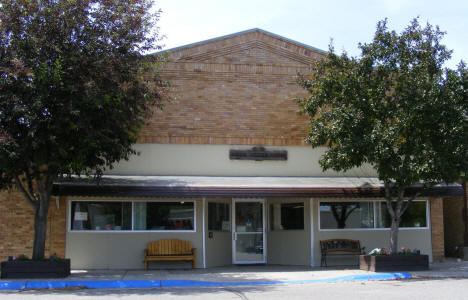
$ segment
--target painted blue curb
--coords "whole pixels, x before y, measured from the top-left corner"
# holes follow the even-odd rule
[[[97,281],[0,281],[0,290],[46,289],[80,287],[95,289],[124,288],[151,288],[174,287],[206,287],[229,286],[271,285],[280,284],[322,283],[327,282],[341,282],[379,280],[410,279],[412,274],[406,273],[378,273],[376,274],[370,274],[352,275],[333,278],[305,280],[281,281],[256,281],[234,282],[217,282],[190,280],[119,280]]]
[[[30,281],[26,282],[25,287],[27,289],[54,288],[81,287],[97,289],[100,288],[152,288],[156,287],[157,288],[161,287],[159,280],[113,280],[109,281]]]
[[[160,280],[112,280],[110,281],[28,281],[24,282],[20,281],[4,282],[0,282],[0,290],[11,290],[34,289],[55,289],[59,288],[80,287],[96,289],[115,288],[157,288],[161,287]]]
[[[4,282],[0,281],[0,290],[21,290],[25,288],[26,284],[26,282],[12,281],[14,282]]]

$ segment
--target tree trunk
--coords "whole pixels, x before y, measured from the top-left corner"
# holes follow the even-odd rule
[[[42,193],[40,200],[35,211],[34,236],[33,251],[32,260],[42,260],[45,256],[45,248],[47,228],[47,219],[50,201],[50,193]]]
[[[391,254],[398,254],[398,241],[399,225],[401,221],[402,216],[411,204],[412,202],[419,194],[417,194],[412,198],[408,199],[405,204],[404,197],[404,188],[400,188],[397,192],[397,197],[396,201],[392,201],[391,193],[391,189],[389,183],[385,181],[385,195],[387,210],[390,215],[392,221],[391,225],[390,240],[390,248]]]
[[[397,254],[398,252],[398,236],[400,219],[398,217],[398,219],[394,217],[395,218],[392,218],[391,228],[390,237],[390,248],[391,254]]]

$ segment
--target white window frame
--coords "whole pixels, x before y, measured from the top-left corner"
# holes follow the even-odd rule
[[[317,219],[318,225],[318,230],[326,232],[327,231],[390,231],[391,229],[390,227],[384,228],[377,227],[377,207],[376,203],[381,202],[385,202],[385,199],[376,199],[368,200],[364,199],[348,200],[331,199],[329,200],[318,200],[318,207],[317,211],[318,215]],[[326,203],[335,202],[348,202],[352,203],[357,202],[373,202],[373,206],[374,228],[346,228],[322,229],[320,219],[320,204],[326,202]],[[399,229],[404,230],[428,230],[430,227],[430,202],[426,199],[417,199],[412,202],[426,202],[426,227],[399,227]]]
[[[194,199],[171,199],[157,200],[153,199],[149,200],[119,199],[113,200],[85,199],[69,199],[68,204],[68,218],[67,231],[70,233],[113,233],[117,234],[126,233],[147,233],[151,232],[170,233],[195,233],[197,230],[197,201]],[[72,219],[71,210],[72,206],[72,202],[131,202],[131,230],[72,230],[71,225]],[[146,203],[155,202],[193,202],[194,216],[193,230],[134,230],[134,202],[142,202]]]

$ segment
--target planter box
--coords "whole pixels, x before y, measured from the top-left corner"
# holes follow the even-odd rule
[[[5,261],[1,263],[1,279],[8,278],[55,278],[66,277],[70,275],[70,259],[62,259],[64,260],[50,261]]]
[[[382,256],[366,255],[360,255],[359,265],[361,270],[377,272],[398,271],[410,271],[429,270],[429,260],[428,255],[391,255],[387,256],[383,255]]]

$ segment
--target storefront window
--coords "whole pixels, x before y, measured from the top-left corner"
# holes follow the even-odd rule
[[[320,229],[355,229],[378,228],[391,228],[391,219],[387,209],[386,202],[380,200],[378,201],[343,202],[320,202]],[[427,228],[427,201],[418,200],[413,202],[406,212],[402,216],[400,224],[400,228]]]
[[[83,202],[72,202],[71,212],[72,216],[71,229],[74,230],[131,230],[131,202]]]
[[[366,228],[370,228],[374,227],[373,206],[373,202],[320,202],[320,229],[335,229]]]
[[[134,202],[134,230],[193,230],[194,218],[194,202],[185,202]]]
[[[230,216],[229,218],[230,213],[229,204],[227,203],[222,203],[208,202],[208,230],[213,231],[230,231]]]
[[[300,202],[296,203],[286,203],[270,204],[270,230],[300,230],[304,229],[304,202]]]
[[[427,227],[426,205],[426,201],[414,201],[401,217],[400,227],[406,228],[423,227]],[[377,206],[377,228],[391,228],[391,218],[388,212],[387,208],[387,204],[384,202],[379,202]]]
[[[187,231],[193,231],[194,227],[195,213],[193,201],[150,202],[145,202],[137,201],[133,202],[101,201],[73,201],[71,204],[71,230],[77,231],[82,230],[102,231],[103,230],[151,230],[172,231],[178,230]]]

